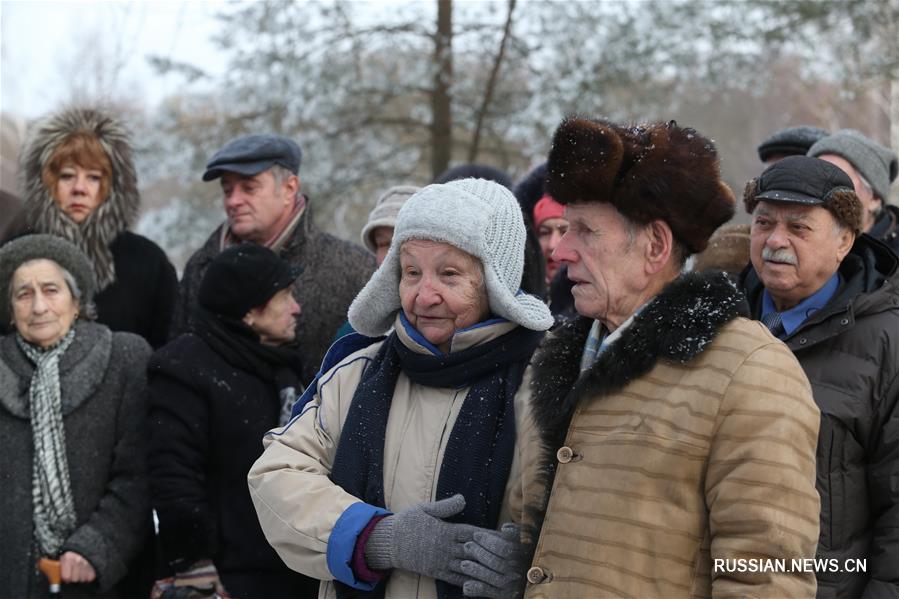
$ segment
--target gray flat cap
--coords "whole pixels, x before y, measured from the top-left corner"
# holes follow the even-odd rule
[[[202,177],[203,181],[210,181],[220,177],[227,171],[247,176],[253,176],[266,170],[277,164],[297,175],[301,160],[301,149],[295,142],[286,137],[273,134],[253,134],[235,138],[215,153],[206,166],[206,170]]]
[[[757,149],[760,161],[764,162],[775,156],[805,155],[816,142],[828,135],[827,131],[820,128],[808,126],[796,126],[780,130],[761,143]]]

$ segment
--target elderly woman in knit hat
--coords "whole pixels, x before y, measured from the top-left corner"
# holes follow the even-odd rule
[[[201,281],[191,332],[178,337],[155,353],[149,367],[151,441],[149,459],[152,503],[158,517],[162,553],[174,576],[157,582],[156,591],[161,596],[174,596],[180,587],[206,588],[209,596],[224,589],[240,599],[279,597],[304,597],[315,592],[318,583],[287,568],[266,541],[259,526],[246,485],[246,475],[261,450],[259,440],[267,430],[285,424],[297,395],[302,392],[300,355],[296,343],[296,317],[301,311],[291,292],[301,269],[260,244],[244,243],[224,250],[211,262]]]
[[[407,201],[398,215],[393,241],[383,263],[350,306],[349,321],[362,335],[345,336],[332,347],[315,381],[295,406],[291,423],[266,435],[266,450],[250,471],[249,482],[257,513],[268,540],[290,568],[322,580],[321,597],[458,597],[465,593],[484,594],[507,581],[489,579],[465,554],[480,548],[479,537],[500,527],[509,539],[519,534],[515,526],[502,524],[522,520],[521,503],[531,426],[527,409],[529,393],[525,368],[553,317],[540,299],[519,291],[524,259],[525,230],[521,211],[513,195],[503,186],[485,180],[467,179],[426,186]]]
[[[364,246],[375,255],[378,267],[383,263],[392,241],[397,216],[404,203],[420,188],[412,186],[396,186],[389,189],[379,197],[374,207],[370,213],[367,222],[361,232],[361,240]],[[334,341],[348,334],[355,332],[347,320],[340,328],[334,337]]]
[[[49,597],[48,581],[34,567],[40,557],[58,560],[65,597],[122,597],[118,584],[143,541],[143,525],[149,517],[142,431],[146,415],[145,372],[151,349],[141,337],[127,333],[113,333],[106,327],[93,322],[95,284],[92,267],[86,256],[72,243],[51,235],[30,235],[8,242],[0,251],[0,318],[12,324],[14,332],[0,339],[0,447],[6,457],[0,489],[0,564],[0,588],[5,597]]]

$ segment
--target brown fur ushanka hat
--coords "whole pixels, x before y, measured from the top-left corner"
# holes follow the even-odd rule
[[[735,195],[720,178],[718,155],[713,143],[692,129],[679,127],[674,121],[627,127],[606,121],[567,117],[555,133],[547,164],[547,193],[563,204],[586,202],[609,202],[626,218],[638,224],[646,224],[659,218],[669,225],[675,237],[693,253],[703,251],[714,231],[733,216],[735,209]]]

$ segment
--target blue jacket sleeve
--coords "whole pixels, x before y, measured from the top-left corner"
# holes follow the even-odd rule
[[[328,539],[327,554],[327,564],[335,579],[356,589],[367,591],[372,590],[377,584],[357,580],[352,569],[353,556],[357,539],[359,535],[373,517],[391,514],[387,510],[361,502],[353,504],[343,512],[337,521]]]

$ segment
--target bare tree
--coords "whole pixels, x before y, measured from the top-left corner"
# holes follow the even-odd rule
[[[872,4],[894,7],[898,0],[880,2],[801,0],[795,2],[680,0],[548,2],[455,2],[448,0],[402,5],[387,13],[373,12],[367,4],[343,0],[296,3],[281,0],[231,5],[222,11],[221,50],[229,65],[224,77],[212,78],[193,66],[164,58],[155,61],[161,71],[185,77],[185,89],[165,103],[147,136],[152,173],[172,173],[176,162],[189,165],[194,181],[210,152],[236,134],[271,130],[295,137],[305,150],[301,178],[319,219],[331,231],[354,238],[376,192],[392,184],[428,182],[456,161],[484,161],[519,175],[545,156],[553,129],[563,115],[575,113],[624,121],[677,119],[716,138],[726,178],[737,189],[760,169],[754,146],[774,130],[792,124],[857,126],[879,96],[896,106],[887,94],[892,50],[880,54],[867,46],[863,53],[873,63],[854,79],[849,78],[854,49],[839,62],[848,40],[865,39],[861,28],[867,22],[888,45],[894,13]],[[220,216],[208,189],[185,179],[182,193],[166,192],[192,204],[189,224],[201,213]],[[878,123],[899,122],[876,109]],[[840,34],[814,36],[826,25]]]

